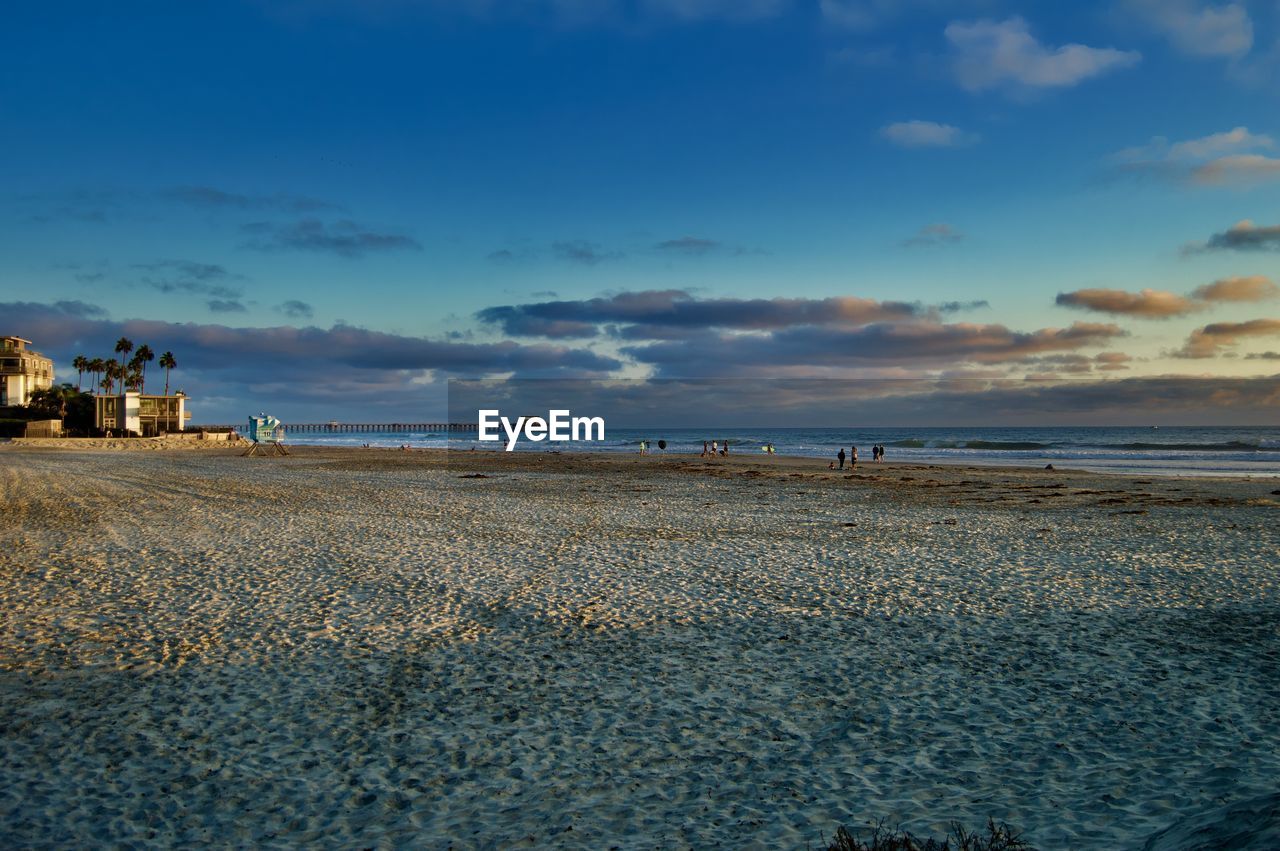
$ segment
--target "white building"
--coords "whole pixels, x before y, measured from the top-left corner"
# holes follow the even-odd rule
[[[0,406],[24,406],[28,404],[32,393],[39,390],[52,388],[54,379],[53,362],[37,352],[26,349],[32,342],[16,336],[0,337]]]
[[[143,436],[153,436],[184,431],[186,421],[192,416],[185,408],[187,398],[181,391],[171,396],[143,394],[132,391],[116,394],[95,396],[95,427],[100,431],[132,433]]]

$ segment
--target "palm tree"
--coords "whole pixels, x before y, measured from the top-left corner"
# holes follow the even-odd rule
[[[138,363],[140,367],[140,381],[139,386],[140,392],[145,392],[145,372],[146,364],[155,359],[155,355],[152,349],[146,343],[137,348],[135,355],[135,359]]]
[[[80,395],[80,390],[72,388],[68,382],[48,388],[35,391],[30,396],[28,407],[49,416],[55,416],[59,419],[65,419],[67,415],[68,402]]]
[[[133,351],[134,345],[132,341],[122,336],[117,342],[114,349],[115,352],[121,355],[121,363]]]
[[[169,396],[169,374],[171,369],[176,368],[177,364],[172,352],[166,351],[160,357],[158,361],[158,365],[165,370],[165,388],[164,395]]]
[[[112,388],[112,379],[109,377],[103,377],[100,382],[100,386],[105,395],[110,395]]]
[[[122,380],[126,389],[134,391],[138,391],[142,383],[141,363],[137,357],[135,356],[124,369]]]
[[[77,390],[80,392],[84,373],[89,370],[90,361],[83,355],[77,355],[72,362],[73,367],[77,369],[78,375]]]
[[[126,373],[125,367],[114,359],[108,359],[104,365],[104,373],[106,377],[106,387],[108,394],[114,393],[116,380],[123,380]]]
[[[86,368],[94,377],[91,386],[95,388],[100,387],[101,377],[106,368],[104,359],[100,358],[95,358],[90,360]]]

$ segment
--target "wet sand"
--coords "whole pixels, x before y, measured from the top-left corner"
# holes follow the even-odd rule
[[[1273,793],[1280,770],[1280,498],[1275,481],[1142,479],[1058,471],[862,464],[843,475],[812,459],[592,456],[297,449],[290,458],[240,458],[236,449],[145,452],[0,446],[0,719],[0,836],[10,845],[61,846],[112,843],[470,847],[818,847],[839,826],[883,819],[923,832],[1003,818],[1041,847],[1135,847],[1184,815]]]

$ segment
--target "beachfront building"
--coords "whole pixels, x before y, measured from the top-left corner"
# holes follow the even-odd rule
[[[24,406],[28,404],[32,393],[39,390],[48,389],[53,386],[54,373],[52,360],[27,348],[32,342],[16,336],[0,337],[0,406]]]
[[[169,396],[145,394],[131,391],[117,394],[103,394],[95,397],[95,426],[99,431],[129,433],[145,436],[154,436],[183,431],[191,415],[185,408],[187,397],[181,392]]]

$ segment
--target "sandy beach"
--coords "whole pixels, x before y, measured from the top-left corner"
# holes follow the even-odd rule
[[[296,449],[290,458],[243,458],[229,448],[145,452],[0,446],[0,772],[0,840],[12,848],[129,844],[469,848],[819,848],[837,829],[883,819],[924,834],[1004,819],[1040,848],[1136,848],[1172,824],[1274,796],[1280,771],[1280,496],[1276,480],[1138,479],[1059,471],[861,464],[851,475],[805,459],[602,456]]]

